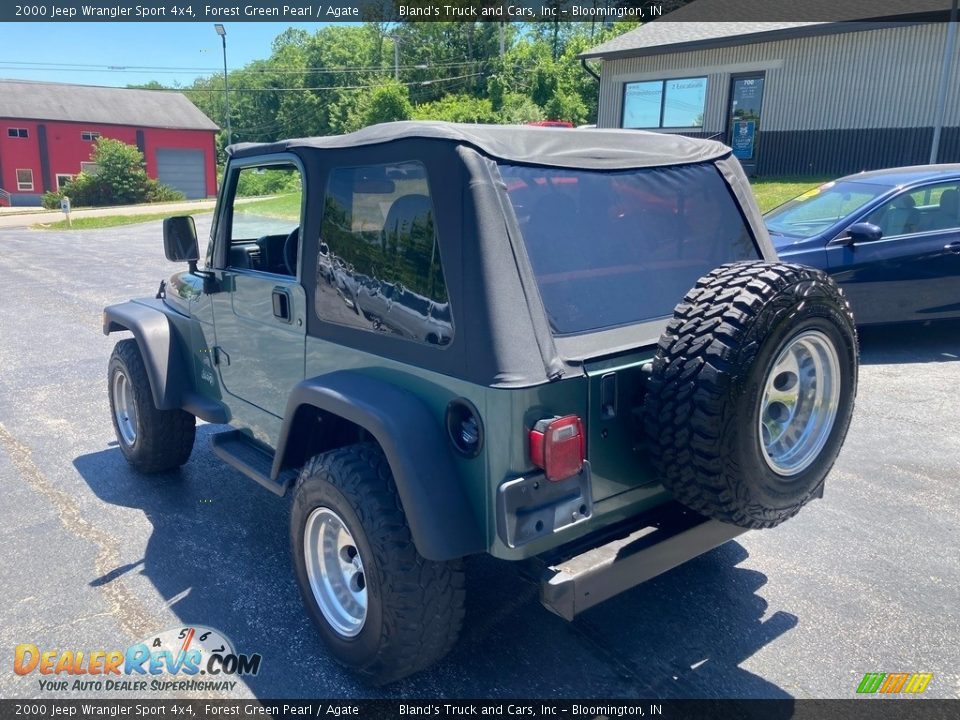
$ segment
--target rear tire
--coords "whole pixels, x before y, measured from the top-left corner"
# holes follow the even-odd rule
[[[140,472],[149,474],[172,470],[184,464],[189,459],[195,440],[195,416],[180,409],[160,410],[155,406],[149,380],[137,341],[132,339],[123,339],[116,344],[108,366],[108,390],[113,424],[120,449],[130,464]]]
[[[724,265],[701,279],[679,305],[658,346],[644,404],[644,426],[647,449],[665,487],[681,502],[706,516],[747,528],[772,528],[796,514],[809,500],[822,495],[824,481],[839,452],[851,419],[857,382],[859,351],[851,308],[834,282],[819,270],[781,263],[743,262]]]
[[[295,572],[307,611],[334,658],[375,685],[388,683],[422,670],[446,655],[458,639],[464,613],[465,581],[461,560],[438,562],[426,560],[416,551],[387,460],[376,443],[359,443],[314,456],[302,470],[295,490],[291,520],[291,541]]]

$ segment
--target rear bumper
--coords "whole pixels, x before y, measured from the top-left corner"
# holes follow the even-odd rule
[[[545,608],[568,620],[573,620],[576,615],[612,597],[706,552],[743,533],[746,529],[706,518],[673,501],[632,519],[629,524],[604,533],[603,537],[589,536],[561,550],[562,554],[540,558],[544,566],[540,575],[540,599]]]

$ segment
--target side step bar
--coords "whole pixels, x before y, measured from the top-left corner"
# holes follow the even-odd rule
[[[283,496],[290,485],[295,481],[297,473],[291,469],[284,469],[275,481],[270,478],[274,455],[272,451],[248,435],[238,430],[232,430],[211,436],[210,441],[213,452],[225,462],[251,479],[257,482],[278,496]]]
[[[567,620],[573,620],[576,615],[616,595],[702,554],[744,533],[747,529],[706,518],[672,501],[635,519],[613,539],[579,552],[575,548],[584,548],[583,540],[572,544],[573,553],[558,561],[547,559],[548,566],[541,573],[540,588],[541,603],[548,609]]]

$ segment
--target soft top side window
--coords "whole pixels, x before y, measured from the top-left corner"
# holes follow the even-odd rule
[[[435,226],[433,205],[426,170],[422,162],[406,162],[334,169],[331,173],[325,198],[317,272],[316,312],[325,320],[439,346],[449,345],[453,337],[453,326]]]

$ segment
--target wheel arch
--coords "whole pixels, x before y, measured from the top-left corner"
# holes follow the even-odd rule
[[[177,345],[178,341],[171,328],[169,318],[160,310],[134,302],[127,302],[105,307],[103,314],[103,331],[105,335],[121,331],[130,331],[138,345],[148,377],[154,402],[157,408],[163,410],[180,408],[187,377],[182,356]]]
[[[159,410],[183,409],[204,420],[215,423],[225,423],[229,421],[229,415],[225,406],[197,393],[192,383],[193,375],[190,371],[183,341],[162,301],[129,301],[105,307],[103,314],[103,334],[109,335],[115,332],[129,331],[137,342],[149,380],[154,403]],[[183,318],[184,322],[191,322],[190,318]]]
[[[423,401],[414,394],[386,381],[349,370],[342,370],[306,380],[295,386],[289,397],[276,451],[271,476],[276,479],[289,459],[297,457],[297,450],[294,446],[298,423],[318,411],[366,431],[380,446],[391,469],[416,548],[423,557],[437,561],[459,558],[485,550],[485,540],[446,441],[446,434]]]

